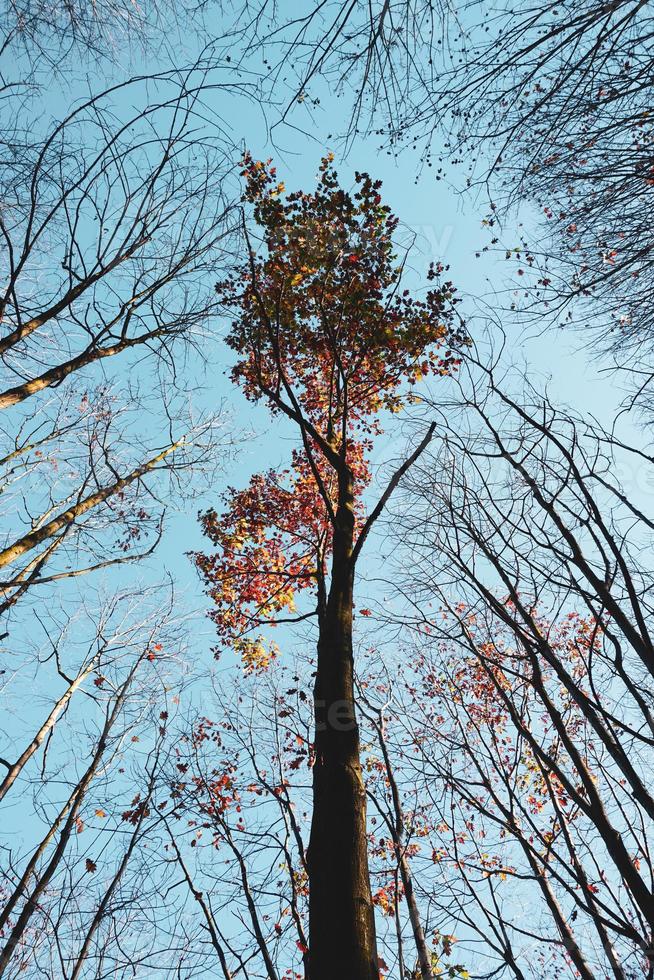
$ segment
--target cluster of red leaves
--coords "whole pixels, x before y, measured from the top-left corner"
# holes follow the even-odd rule
[[[121,817],[122,820],[136,826],[143,817],[147,817],[150,812],[148,801],[141,799],[140,793],[133,798],[130,809],[124,811]]]
[[[397,885],[395,881],[391,880],[384,886],[380,888],[373,894],[372,899],[374,905],[379,908],[383,915],[394,917],[396,912],[396,908],[405,893],[401,884]]]
[[[275,649],[265,644],[256,631],[263,625],[273,625],[281,615],[294,616],[298,593],[315,588],[316,577],[331,549],[332,526],[306,457],[295,450],[290,469],[254,475],[244,490],[230,489],[225,496],[226,508],[220,515],[213,508],[200,516],[202,529],[216,549],[212,554],[195,553],[192,557],[208,586],[208,593],[214,604],[210,614],[216,625],[221,640],[239,652],[248,671],[266,669]],[[353,466],[358,495],[369,480],[369,472],[363,455],[364,445],[358,442]],[[336,482],[334,474],[319,456],[318,461],[323,482],[335,506]],[[357,515],[361,520],[362,512],[359,504]]]
[[[240,798],[235,786],[233,777],[231,773],[214,770],[208,779],[194,777],[194,781],[198,790],[198,794],[202,797],[200,805],[202,812],[211,818],[222,815],[233,805],[236,805],[238,811],[238,802]]]

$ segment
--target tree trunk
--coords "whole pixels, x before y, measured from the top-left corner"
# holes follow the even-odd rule
[[[352,614],[354,570],[352,556],[354,529],[351,482],[348,477],[342,492],[335,524],[331,583],[326,605],[320,617],[317,670],[315,684],[315,763],[313,771],[313,815],[308,853],[309,894],[309,980],[379,980],[374,915],[369,879],[366,824],[366,798],[360,763],[359,730],[355,719],[352,643]]]

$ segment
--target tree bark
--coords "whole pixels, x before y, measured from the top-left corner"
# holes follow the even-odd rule
[[[359,732],[355,717],[352,640],[352,621],[354,566],[353,555],[354,523],[352,480],[349,474],[341,479],[342,487],[335,521],[331,583],[325,609],[320,616],[317,671],[315,682],[315,764],[313,770],[313,815],[308,853],[309,893],[309,980],[379,980],[374,915],[369,878],[366,817],[366,797],[360,762]]]
[[[29,532],[0,551],[0,568],[6,566],[66,528],[89,511],[113,496],[151,471],[171,453],[175,451],[185,440],[181,439],[167,447],[162,451],[123,477],[80,500],[49,522]]]
[[[29,760],[40,747],[55,725],[60,716],[77,690],[93,670],[97,663],[99,656],[95,656],[77,675],[69,684],[68,688],[51,709],[45,721],[40,727],[32,739],[17,759],[13,764],[7,764],[7,772],[0,785],[0,801],[7,794]]]

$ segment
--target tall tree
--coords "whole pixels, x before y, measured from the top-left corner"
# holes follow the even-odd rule
[[[358,173],[354,196],[340,187],[329,156],[322,161],[317,190],[287,195],[271,166],[245,157],[246,197],[264,241],[258,254],[250,241],[248,262],[217,287],[223,303],[235,316],[227,342],[237,355],[232,375],[251,401],[263,401],[274,415],[284,416],[298,429],[302,447],[295,451],[290,471],[254,477],[247,491],[232,491],[224,517],[212,510],[203,517],[204,531],[218,548],[217,554],[195,556],[216,604],[212,614],[223,642],[239,648],[253,668],[264,665],[268,653],[261,625],[316,615],[318,623],[317,664],[314,693],[315,722],[312,825],[307,859],[310,889],[309,972],[312,980],[344,975],[353,980],[377,980],[379,972],[367,854],[366,802],[354,699],[352,638],[355,568],[368,534],[401,479],[429,443],[434,429],[429,427],[417,448],[400,466],[366,517],[363,496],[371,478],[367,457],[384,411],[398,410],[411,395],[411,383],[428,371],[446,375],[458,361],[447,345],[464,337],[454,326],[451,284],[433,285],[421,301],[401,287],[402,267],[395,256],[392,237],[398,221],[379,197],[380,182]],[[295,610],[296,595],[310,588],[317,606],[304,615]]]
[[[171,800],[166,812],[172,850],[211,939],[212,954],[220,976],[238,976],[245,962],[252,975],[304,980],[308,956],[307,847],[310,830],[311,788],[308,776],[313,764],[313,708],[310,697],[315,660],[301,651],[275,659],[264,672],[246,672],[224,664],[202,701],[202,717],[190,717],[171,760],[175,763],[160,794]],[[406,662],[404,674],[394,654],[373,649],[357,655],[359,721],[369,814],[369,855],[372,897],[375,906],[380,975],[407,980],[430,980],[436,976],[467,977],[451,938],[459,911],[456,900],[444,911],[446,887],[438,878],[439,867],[431,861],[433,828],[430,822],[433,810],[422,778],[430,772],[419,755],[420,771],[411,775],[412,750],[408,739],[413,728],[409,694],[407,712],[401,696],[417,676]],[[393,704],[377,705],[392,698]]]

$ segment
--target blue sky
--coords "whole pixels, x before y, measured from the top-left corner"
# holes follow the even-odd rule
[[[449,266],[448,276],[453,280],[462,297],[472,336],[484,344],[501,342],[487,322],[484,309],[494,311],[507,335],[505,361],[523,370],[535,384],[547,384],[554,398],[609,421],[623,395],[610,383],[611,374],[602,372],[603,365],[584,348],[589,337],[570,329],[546,332],[537,322],[524,326],[502,312],[518,282],[510,280],[517,266],[492,253],[478,255],[493,235],[482,223],[485,213],[484,203],[460,194],[446,181],[436,181],[427,169],[416,183],[413,168],[416,160],[410,155],[396,159],[379,152],[374,138],[360,140],[343,159],[336,143],[320,141],[320,130],[308,137],[289,130],[275,132],[276,146],[267,141],[257,112],[241,112],[234,125],[234,135],[258,157],[272,157],[288,189],[313,187],[320,156],[332,150],[344,185],[350,186],[356,170],[367,170],[383,181],[382,194],[400,219],[402,242],[415,238],[409,263],[407,283],[418,290],[426,287],[425,272],[430,261],[439,260]],[[282,462],[289,450],[282,424],[269,423],[264,409],[253,410],[239,390],[233,388],[219,365],[210,392],[225,397],[228,412],[232,412],[238,427],[252,428],[252,439],[243,444],[228,471],[229,483],[240,485],[254,469]],[[187,578],[174,551],[176,541],[197,535],[189,521],[194,515],[182,514],[175,521],[173,535],[165,544],[164,554],[178,575]],[[325,108],[325,129],[338,123]],[[392,420],[388,438],[401,429],[400,420]],[[510,241],[512,236],[508,227],[503,236]],[[218,345],[214,353],[219,362],[221,351]],[[336,99],[334,109],[343,107]]]
[[[347,99],[338,98],[321,82],[311,94],[320,96],[320,105],[309,114],[302,105],[289,118],[290,124],[270,128],[275,110],[264,111],[249,99],[220,91],[207,94],[207,107],[222,120],[235,144],[248,148],[256,157],[272,157],[288,189],[312,187],[321,155],[333,150],[344,186],[352,185],[355,170],[367,170],[383,181],[382,194],[399,218],[402,242],[414,240],[406,283],[418,291],[426,286],[424,274],[430,261],[437,260],[449,266],[448,274],[460,293],[472,338],[497,347],[499,340],[487,314],[500,323],[506,335],[504,362],[524,371],[536,385],[548,384],[552,398],[609,422],[622,396],[607,365],[588,350],[588,334],[569,328],[557,331],[534,319],[527,326],[506,312],[518,283],[516,262],[505,262],[502,252],[483,252],[496,232],[502,246],[511,247],[518,243],[520,221],[533,228],[532,240],[538,235],[532,214],[515,215],[500,232],[484,226],[488,202],[482,197],[460,192],[466,172],[450,169],[447,179],[437,180],[435,171],[425,166],[416,178],[417,155],[408,150],[395,156],[380,148],[378,136],[357,138],[347,151],[335,135],[344,128]],[[238,445],[237,454],[226,453],[225,469],[215,484],[196,485],[197,502],[184,501],[171,514],[161,548],[147,564],[145,575],[158,577],[164,569],[172,575],[193,607],[203,605],[202,588],[185,553],[203,544],[196,518],[198,508],[215,503],[225,484],[242,485],[254,470],[283,463],[290,451],[289,434],[278,422],[271,423],[264,408],[253,408],[228,379],[229,352],[218,339],[228,324],[217,322],[210,325],[211,342],[207,344],[208,368],[194,364],[202,390],[190,396],[199,410],[210,411],[224,404],[226,431],[233,431]],[[92,74],[85,85],[52,87],[44,110],[59,118],[65,106],[97,84],[98,77]],[[401,420],[394,420],[374,459],[382,462],[385,454],[398,456],[406,442]],[[137,56],[117,67],[113,78],[156,67]],[[129,89],[118,94],[114,103],[119,113],[129,111],[135,94]],[[186,52],[175,48],[175,57],[193,60],[195,40],[186,36]],[[155,432],[160,421],[153,403],[151,417],[140,422]],[[119,360],[108,368],[119,378],[121,369]],[[637,487],[639,492],[651,493],[654,488]],[[223,273],[217,262],[216,279]],[[210,627],[203,642],[209,644]]]
[[[313,117],[292,117],[299,126],[276,127],[271,138],[267,120],[259,108],[246,99],[218,93],[208,96],[209,107],[224,120],[235,143],[248,148],[256,157],[272,157],[288,189],[312,188],[321,155],[333,150],[343,185],[351,186],[355,170],[366,170],[383,181],[383,196],[401,220],[400,240],[415,239],[406,284],[419,291],[426,286],[424,274],[431,260],[444,263],[462,298],[471,336],[485,346],[500,341],[491,320],[501,322],[506,338],[504,361],[525,372],[536,386],[548,384],[553,400],[593,414],[608,425],[622,397],[608,363],[588,351],[588,334],[573,329],[555,330],[538,321],[520,324],[507,310],[518,282],[515,263],[483,250],[494,233],[484,223],[488,202],[459,192],[466,174],[452,170],[449,180],[436,180],[434,171],[426,167],[416,181],[417,158],[409,150],[397,157],[380,150],[378,137],[356,139],[346,156],[339,140],[327,136],[343,128],[346,101],[321,87],[320,104]],[[198,613],[187,625],[189,662],[199,653],[201,666],[213,667],[210,650],[215,641],[214,627],[203,615],[206,604],[202,586],[186,552],[205,546],[197,521],[197,509],[219,504],[219,496],[227,485],[243,486],[252,472],[287,462],[296,435],[280,421],[271,421],[264,407],[253,407],[228,379],[231,354],[219,339],[228,324],[218,321],[210,326],[206,367],[192,356],[189,374],[201,387],[188,396],[201,412],[223,406],[226,439],[235,438],[236,451],[226,447],[224,464],[210,481],[196,480],[194,499],[184,498],[170,513],[161,547],[143,565],[75,581],[60,592],[74,606],[76,595],[88,596],[90,606],[100,593],[110,594],[133,579],[154,583],[168,573],[183,598],[183,605]],[[11,718],[28,731],[36,717],[41,718],[53,692],[46,679],[35,695],[31,677],[24,677],[13,699],[21,711]],[[385,549],[381,535],[372,535],[360,574],[359,608],[373,603],[382,593],[374,579],[383,569]],[[390,420],[387,433],[375,450],[373,461],[382,465],[405,453],[408,436],[401,417]],[[53,85],[44,111],[57,118],[72,100],[83,95],[85,85],[70,89]],[[515,246],[521,220],[537,236],[535,216],[527,212],[506,223],[501,233],[502,245]],[[148,402],[150,414],[133,421],[147,434],[167,431],[166,422],[152,397]],[[653,494],[654,486],[641,485],[639,471],[623,473],[626,490],[633,496]],[[291,653],[300,644],[305,650],[307,633],[280,632],[274,638]],[[10,831],[14,840],[24,833],[28,822],[19,796]],[[108,374],[120,380],[125,364],[118,357],[106,367]],[[124,91],[116,100],[116,112],[128,112],[132,94]],[[127,73],[153,67],[136,61],[117,70]],[[24,621],[26,646],[33,627],[28,604]],[[217,262],[214,279],[219,279],[224,271]],[[101,80],[95,75],[88,80],[94,88]],[[233,662],[224,657],[221,667]],[[375,640],[374,623],[368,625]],[[147,387],[147,373],[140,381]]]

